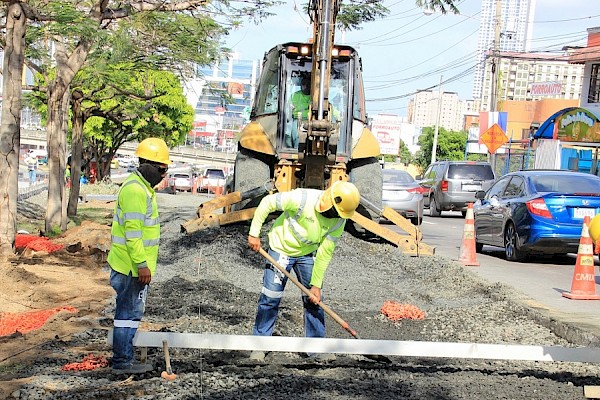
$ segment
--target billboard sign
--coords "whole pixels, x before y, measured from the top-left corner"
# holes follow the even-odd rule
[[[566,112],[559,117],[557,119],[555,127],[556,134],[556,138],[562,141],[577,142],[584,142],[595,143],[600,142],[600,122],[596,116],[588,110],[580,108],[576,108]]]
[[[371,125],[371,131],[375,136],[379,144],[381,154],[385,154],[398,155],[400,144],[400,137],[402,121],[401,117],[394,115],[378,114],[373,117]]]
[[[546,96],[557,95],[561,94],[562,90],[562,82],[540,82],[538,83],[532,83],[530,86],[530,94],[533,96]]]

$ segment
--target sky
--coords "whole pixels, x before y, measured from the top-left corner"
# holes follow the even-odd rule
[[[408,102],[412,94],[417,91],[431,88],[437,90],[442,79],[442,90],[446,92],[456,92],[461,100],[472,99],[473,69],[477,61],[476,54],[480,22],[481,0],[457,0],[460,15],[448,14],[425,15],[415,4],[415,0],[390,0],[383,3],[391,12],[385,19],[364,24],[361,30],[344,33],[336,32],[336,42],[351,45],[357,50],[362,59],[368,115],[382,113],[406,116]],[[558,51],[564,46],[585,46],[587,38],[587,28],[600,26],[600,7],[596,0],[536,0],[531,51],[553,52]],[[239,53],[242,59],[262,59],[265,52],[279,43],[308,40],[312,34],[312,28],[307,15],[302,13],[303,0],[296,0],[271,10],[276,14],[258,25],[248,24],[233,32],[224,45]]]

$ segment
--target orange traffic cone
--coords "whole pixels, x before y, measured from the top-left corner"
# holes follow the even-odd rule
[[[476,248],[475,237],[474,220],[473,203],[469,203],[467,211],[465,220],[465,224],[463,234],[463,240],[460,248],[459,259],[465,266],[478,266],[480,265],[476,258]]]
[[[198,178],[194,177],[192,179],[192,194],[197,194],[197,182]]]
[[[585,216],[580,241],[572,283],[571,291],[562,293],[563,296],[570,299],[583,300],[600,300],[600,295],[596,295],[595,284],[595,271],[593,251],[593,242],[589,234],[590,216]]]

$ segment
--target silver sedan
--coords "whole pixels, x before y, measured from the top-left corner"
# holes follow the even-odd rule
[[[406,171],[389,169],[383,169],[383,188],[382,201],[383,205],[392,209],[411,221],[415,225],[420,225],[422,221],[424,203],[422,189],[419,183]]]

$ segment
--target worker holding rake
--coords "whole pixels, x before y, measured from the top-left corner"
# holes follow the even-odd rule
[[[336,244],[343,232],[346,220],[352,217],[360,201],[360,195],[357,188],[350,182],[336,181],[325,191],[313,189],[297,189],[287,192],[272,194],[263,198],[255,212],[250,228],[248,239],[249,248],[257,252],[261,250],[260,234],[262,226],[268,215],[276,211],[282,211],[281,215],[277,218],[268,234],[269,244],[268,254],[290,273],[293,268],[299,282],[311,291],[312,297],[303,294],[302,298],[304,310],[304,328],[306,337],[325,337],[325,319],[324,310],[317,305],[322,299],[322,288],[325,272],[332,258]],[[263,336],[271,336],[277,318],[279,306],[288,278],[268,261],[263,276],[263,285],[259,299],[253,334]],[[250,358],[255,360],[264,361],[265,353],[261,351],[252,351]],[[333,355],[324,355],[332,360]]]

